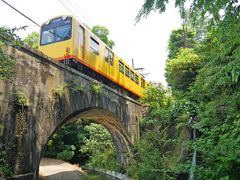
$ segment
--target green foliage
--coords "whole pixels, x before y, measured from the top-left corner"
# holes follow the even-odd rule
[[[71,160],[73,157],[75,153],[74,152],[75,148],[76,149],[74,145],[66,145],[64,150],[61,152],[57,154],[57,159],[66,160]]]
[[[16,73],[16,63],[15,58],[11,57],[4,52],[5,51],[4,47],[7,46],[12,46],[16,48],[18,48],[22,45],[22,41],[21,40],[16,34],[16,32],[20,30],[25,29],[25,27],[11,29],[6,27],[0,27],[0,68],[0,79],[2,80],[6,79],[10,79],[14,77]]]
[[[239,113],[240,95],[239,91],[240,85],[239,79],[240,55],[239,50],[240,38],[236,35],[239,34],[240,16],[226,15],[226,17],[220,22],[218,27],[211,31],[203,45],[201,54],[204,59],[205,63],[204,67],[200,70],[195,83],[191,90],[194,98],[198,104],[198,116],[200,120],[195,126],[201,132],[201,136],[194,144],[193,149],[195,149],[201,154],[202,162],[196,169],[197,177],[199,179],[219,179],[223,178],[228,179],[238,179],[240,175],[239,166],[240,166],[239,157],[239,151],[240,147],[238,138],[240,117]]]
[[[182,123],[181,122],[185,123],[189,121],[190,117],[192,117],[196,116],[197,112],[196,111],[196,107],[197,109],[196,103],[184,98],[185,97],[181,98],[178,97],[174,102],[172,107],[168,110],[171,112],[171,116],[172,118],[177,120],[178,123]]]
[[[58,97],[63,97],[65,95],[68,85],[69,84],[64,84],[52,90],[53,96]]]
[[[195,32],[189,29],[186,29],[186,26],[184,30],[183,28],[177,30],[173,30],[170,36],[170,38],[168,44],[168,57],[172,59],[172,58],[176,58],[177,54],[178,54],[180,49],[183,48],[193,48],[196,42],[195,38],[196,34]]]
[[[199,56],[195,53],[193,49],[185,48],[183,48],[179,50],[179,52],[174,59],[168,59],[167,63],[166,64],[166,72],[165,76],[169,86],[172,88],[173,92],[177,90],[178,91],[186,91],[188,88],[195,80],[197,73],[201,66],[201,60]]]
[[[227,15],[234,13],[239,13],[239,5],[238,1],[234,0],[219,0],[209,1],[195,0],[191,2],[190,9],[190,17],[194,20],[200,17],[205,19],[207,14],[209,19],[213,23],[218,22],[221,20],[224,15],[223,16],[221,15],[224,10],[226,16]],[[145,0],[145,1],[136,18],[136,22],[139,22],[144,16],[145,18],[153,11],[157,11],[161,13],[165,12],[166,8],[166,4],[170,1],[166,0]],[[178,7],[180,10],[180,12],[185,12],[184,5],[186,2],[186,0],[175,0],[175,7]]]
[[[69,86],[69,90],[72,92],[83,92],[84,90],[80,85],[80,81],[78,79],[74,79],[76,80],[71,81],[68,86]]]
[[[171,118],[171,114],[169,110],[171,107],[173,102],[173,98],[170,95],[169,90],[165,89],[160,83],[153,83],[153,82],[148,85],[143,94],[145,95],[140,99],[140,101],[143,105],[147,106],[148,111],[146,117],[140,121],[142,124],[141,129],[144,130],[144,128],[148,128],[149,127],[154,126],[154,124],[159,124],[160,122],[164,124],[170,124],[172,123]]]
[[[186,121],[191,117],[195,116],[196,123],[193,127],[199,131],[200,137],[193,142],[185,143],[189,150],[195,151],[201,160],[194,168],[194,179],[239,179],[240,175],[240,164],[239,157],[240,141],[239,137],[240,123],[240,115],[239,111],[240,105],[240,45],[240,17],[239,10],[240,6],[238,2],[234,0],[226,1],[219,0],[209,1],[196,0],[191,3],[189,23],[196,23],[200,29],[194,27],[198,32],[198,41],[195,41],[194,34],[187,35],[192,43],[191,48],[185,48],[184,43],[186,39],[186,32],[184,37],[182,32],[177,32],[172,33],[169,43],[169,59],[166,65],[166,74],[167,80],[173,91],[174,98],[173,102],[173,106],[169,106],[168,111],[154,105],[151,112],[140,123],[146,127],[142,129],[142,138],[136,149],[137,155],[135,153],[133,164],[130,169],[130,173],[137,179],[146,179],[149,177],[156,180],[156,174],[153,170],[156,166],[159,172],[175,175],[179,173],[187,172],[190,168],[190,164],[186,159],[181,161],[176,164],[173,163],[168,166],[161,166],[162,161],[166,156],[162,150],[157,153],[151,153],[160,149],[159,146],[152,146],[155,138],[160,137],[164,140],[169,141],[174,134],[176,136],[170,144],[173,148],[169,153],[173,152],[181,142],[181,138],[172,132],[171,136],[163,137],[154,130],[160,124],[169,130],[173,127],[163,122],[161,117],[168,117],[171,121],[175,122],[174,126],[178,129],[181,125],[186,125]],[[152,11],[158,11],[161,13],[165,11],[167,0],[146,0],[136,19],[138,22],[142,17],[146,17]],[[176,0],[175,3],[182,13],[185,11],[184,6],[186,0]],[[155,134],[151,138],[147,139],[148,135],[146,134],[148,129]],[[164,174],[161,174],[162,179],[167,178]],[[149,105],[154,104],[150,100]],[[157,161],[152,160],[153,156]],[[203,20],[207,18],[207,23]],[[156,162],[160,162],[157,167]],[[170,158],[169,162],[173,162]]]
[[[168,3],[168,0],[145,0],[144,4],[143,4],[141,9],[138,14],[136,18],[136,22],[139,22],[143,17],[145,18],[149,15],[151,11],[158,11],[160,13],[165,12],[166,8],[166,4]]]
[[[90,159],[87,164],[90,167],[96,167],[101,168],[107,170],[111,170],[117,172],[121,172],[122,168],[120,164],[117,162],[116,155],[117,157],[115,149],[111,149],[107,151],[106,150],[97,154],[92,155],[90,158]]]
[[[2,80],[6,79],[10,79],[14,77],[16,73],[16,63],[15,59],[6,54],[2,48],[1,44],[1,40],[0,43],[0,79]]]
[[[79,122],[67,124],[60,128],[52,137],[48,142],[46,149],[44,153],[44,156],[54,158],[58,158],[63,160],[67,160],[73,163],[79,163],[84,164],[85,162],[89,157],[88,153],[81,153],[80,151],[81,147],[84,143],[84,138],[85,138],[89,137],[88,132],[84,131],[84,127],[90,123],[87,121],[79,121]]]
[[[3,43],[4,45],[16,47],[22,47],[20,46],[24,43],[22,43],[21,39],[16,33],[21,30],[25,30],[26,28],[26,26],[20,27],[21,28],[16,28],[16,27],[11,29],[7,27],[3,26],[1,26],[0,29],[0,40],[1,44]]]
[[[169,95],[168,94],[169,91],[164,88],[161,83],[157,83],[151,82],[148,87],[145,89],[144,94],[144,95],[140,100],[141,103],[144,104],[149,107],[152,108],[161,109],[159,108],[167,107],[171,101],[171,99]]]
[[[37,49],[38,48],[39,34],[38,32],[33,32],[27,36],[23,41],[25,43],[32,47],[33,49]]]
[[[0,145],[0,179],[5,177],[9,177],[11,176],[13,171],[12,170],[9,164],[7,164],[6,159],[6,154],[5,147],[1,142]]]
[[[17,92],[15,96],[15,104],[19,106],[25,107],[29,106],[29,100],[27,96],[23,93],[19,92]]]
[[[115,148],[113,144],[112,139],[109,133],[103,126],[86,121],[81,121],[75,123],[67,124],[57,131],[49,141],[45,153],[44,151],[44,156],[54,158],[56,158],[69,161],[73,163],[79,163],[83,164],[87,163],[88,166],[101,168],[109,170],[120,171],[121,167],[116,159],[116,153]]]
[[[92,92],[93,92],[97,94],[102,94],[103,92],[103,88],[101,84],[99,83],[101,82],[99,82],[95,80],[94,80],[91,85],[91,88]]]
[[[4,126],[0,121],[0,136],[2,136],[4,127]]]
[[[190,115],[191,111],[190,107],[185,111],[181,109],[181,106],[189,107],[187,101],[178,102],[170,95],[169,91],[164,88],[161,84],[151,83],[146,89],[142,98],[141,101],[144,105],[148,106],[148,111],[144,118],[140,121],[141,137],[140,141],[134,146],[134,155],[130,162],[131,162],[128,169],[128,174],[137,179],[173,179],[177,176],[175,172],[177,172],[172,170],[172,168],[176,163],[176,156],[178,156],[173,153],[176,142],[174,141],[178,134],[176,127],[176,119],[184,113]]]
[[[90,152],[94,154],[96,154],[106,149],[110,149],[113,148],[113,144],[111,139],[111,135],[109,133],[102,125],[98,124],[91,123],[91,124],[84,127],[85,130],[89,133],[89,137],[88,138],[84,138],[85,144],[82,148],[81,151],[84,152]]]
[[[108,46],[112,49],[113,48],[115,44],[114,41],[110,40],[109,41],[108,35],[109,37],[109,31],[106,27],[98,25],[95,25],[92,29],[91,31],[97,36]]]
[[[169,159],[165,152],[166,150],[167,145],[169,142],[168,136],[168,132],[166,128],[162,128],[159,124],[153,128],[145,131],[143,136],[141,140],[138,144],[135,145],[135,150],[134,159],[130,161],[130,164],[128,170],[128,174],[134,178],[135,179],[144,179],[148,180],[157,179],[161,180],[162,179],[168,179],[169,177],[167,173],[168,172],[168,168]]]
[[[90,154],[90,160],[88,161],[88,165],[92,167],[96,167],[115,171],[120,171],[121,167],[117,161],[116,158],[116,153],[115,148],[113,144],[111,136],[109,133],[102,125],[98,124],[91,123],[91,124],[85,127],[84,129],[89,133],[89,137],[88,138],[84,138],[84,144],[81,149],[81,152]]]

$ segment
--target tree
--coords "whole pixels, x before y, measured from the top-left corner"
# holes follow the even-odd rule
[[[202,46],[202,56],[204,59],[205,65],[199,71],[196,81],[191,89],[192,93],[192,96],[198,104],[198,113],[199,121],[196,125],[196,128],[201,132],[201,136],[195,143],[193,147],[201,155],[202,161],[200,165],[196,169],[196,173],[198,178],[204,177],[206,179],[239,179],[239,166],[240,168],[239,153],[240,145],[238,135],[240,133],[239,118],[239,109],[240,95],[239,91],[240,87],[240,47],[239,29],[240,23],[240,14],[232,16],[228,15],[221,21],[217,27],[208,33],[208,36]]]
[[[39,40],[39,33],[35,32],[33,32],[27,36],[23,41],[24,42],[33,48],[33,49],[37,49],[38,48]]]
[[[190,6],[190,16],[194,19],[198,18],[200,15],[203,19],[207,16],[213,23],[215,23],[219,22],[222,18],[224,16],[227,16],[230,14],[239,12],[239,5],[238,1],[234,0],[223,1],[223,0],[206,1],[198,0],[194,0]],[[161,13],[165,12],[166,8],[166,4],[170,1],[166,0],[145,0],[145,1],[136,18],[136,22],[138,22],[144,17],[146,18],[150,13],[152,11],[157,11]],[[180,12],[185,12],[184,4],[186,3],[186,0],[175,0],[175,6],[180,8]],[[221,12],[221,11],[225,12],[223,16]]]
[[[133,156],[130,162],[128,169],[128,174],[137,179],[143,179],[150,180],[154,179],[158,180],[165,179],[174,179],[178,176],[178,172],[170,167],[175,166],[179,159],[179,155],[181,144],[176,147],[176,140],[180,131],[176,127],[176,122],[177,118],[188,110],[192,111],[188,107],[187,102],[176,102],[171,95],[168,90],[164,88],[161,84],[157,83],[151,83],[146,89],[143,97],[141,101],[144,105],[148,107],[148,111],[146,115],[140,120],[141,137],[140,141],[134,145],[133,152]],[[181,107],[186,107],[187,110],[183,111]]]
[[[170,36],[170,38],[168,44],[168,57],[171,58],[175,58],[177,54],[178,53],[180,48],[193,48],[196,42],[195,41],[195,37],[196,33],[195,32],[191,30],[177,29],[178,30],[173,30]],[[185,31],[186,31],[188,32],[184,32]],[[186,33],[186,35],[184,34]]]
[[[115,147],[113,143],[112,138],[110,134],[103,126],[99,124],[92,123],[87,126],[85,126],[84,130],[89,133],[89,137],[85,137],[84,140],[84,144],[80,150],[82,153],[86,153],[90,154],[90,158],[88,162],[88,165],[92,167],[96,167],[105,169],[110,170],[118,171],[118,173],[121,169],[121,165],[117,162],[116,155]]]
[[[98,25],[96,25],[92,28],[92,32],[97,36],[108,46],[112,49],[113,48],[115,44],[114,41],[110,40],[109,41],[108,35],[109,37],[109,31],[106,27]]]
[[[196,111],[193,112],[197,117],[197,122],[193,125],[200,133],[201,136],[193,142],[189,142],[189,150],[196,151],[201,161],[194,167],[194,175],[195,179],[230,179],[237,180],[240,176],[240,165],[239,156],[240,142],[239,138],[240,128],[239,110],[240,98],[240,47],[239,49],[240,41],[239,35],[240,19],[240,4],[236,0],[224,1],[220,0],[208,1],[194,0],[190,10],[192,20],[201,19],[208,16],[209,23],[207,25],[203,24],[207,32],[203,37],[201,41],[197,42],[193,49],[180,49],[174,58],[169,59],[166,66],[168,81],[174,85],[181,85],[186,78],[185,74],[193,72],[197,72],[187,85],[188,92],[183,91],[181,96],[176,97],[177,101],[181,102],[182,96],[186,99],[190,99],[196,104]],[[146,0],[137,17],[137,21],[146,16],[153,10],[158,10],[160,13],[165,11],[167,0]],[[196,70],[192,69],[190,65],[194,59],[201,59],[201,66]],[[185,0],[176,0],[176,6],[184,9]],[[179,116],[182,112],[182,109],[176,110],[174,107],[175,117]],[[179,169],[177,165],[173,168],[182,171],[184,170]],[[177,74],[178,70],[181,70],[180,76]],[[180,104],[179,108],[186,108]],[[160,167],[159,171],[165,170]],[[183,88],[176,86],[176,89]],[[179,161],[178,165],[182,164]]]
[[[81,148],[84,144],[84,138],[88,138],[88,132],[84,130],[85,126],[89,125],[91,123],[87,121],[79,121],[81,122],[72,123],[65,125],[58,130],[52,137],[48,142],[46,150],[44,153],[44,156],[48,157],[61,159],[63,160],[67,160],[73,163],[79,163],[84,164],[89,158],[89,154],[87,153],[81,153],[80,150]]]
[[[179,91],[183,91],[183,92],[187,91],[190,85],[194,82],[197,75],[197,71],[201,68],[201,59],[198,54],[196,54],[192,48],[181,48],[175,58],[171,59],[168,59],[165,70],[166,70],[165,76],[169,86],[172,88],[173,92]]]
[[[0,60],[1,58],[0,65],[0,79],[2,80],[6,79],[10,79],[15,76],[16,70],[15,65],[16,67],[16,63],[15,58],[11,57],[7,54],[4,51],[4,47],[7,46],[11,46],[16,48],[20,48],[22,44],[22,42],[19,36],[16,35],[16,32],[20,30],[24,30],[25,28],[26,27],[15,28],[11,29],[3,26],[4,27],[0,27]]]
[[[166,71],[165,76],[169,86],[171,87],[174,94],[175,96],[177,91],[187,91],[189,87],[195,80],[197,73],[197,72],[201,67],[201,59],[199,55],[195,52],[195,47],[198,41],[197,42],[195,38],[196,34],[195,32],[191,30],[186,28],[186,26],[185,25],[185,29],[180,29],[172,31],[168,44],[168,55],[169,59],[167,61],[165,69]]]

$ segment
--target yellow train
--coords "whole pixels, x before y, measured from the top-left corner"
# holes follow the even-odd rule
[[[49,20],[41,25],[40,35],[39,50],[45,54],[72,67],[73,68],[78,70],[104,83],[132,97],[137,98],[143,96],[143,89],[146,87],[147,83],[143,77],[126,63],[119,57],[104,43],[86,27],[82,24],[77,21],[74,17],[70,16],[61,16]]]

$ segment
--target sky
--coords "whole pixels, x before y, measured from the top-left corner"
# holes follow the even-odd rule
[[[164,77],[164,72],[165,62],[167,58],[167,44],[171,31],[180,27],[181,21],[179,16],[178,9],[175,9],[173,0],[167,6],[166,12],[162,14],[156,12],[152,12],[147,19],[142,19],[139,23],[135,24],[135,18],[145,0],[64,0],[23,0],[19,1],[13,0],[4,0],[39,24],[46,22],[50,18],[60,15],[69,14],[73,13],[81,21],[87,24],[91,27],[95,25],[102,25],[108,28],[110,32],[110,37],[115,43],[114,52],[124,59],[128,64],[131,64],[133,58],[135,67],[136,68],[144,68],[144,73],[150,73],[145,77],[149,81],[162,82],[165,86],[167,85]],[[39,27],[35,25],[6,5],[0,0],[0,25],[11,27],[15,27],[27,25],[28,29],[18,34],[23,38],[32,32],[35,31],[39,32]],[[66,7],[64,7],[62,3],[64,3]],[[70,13],[68,9],[72,10]]]

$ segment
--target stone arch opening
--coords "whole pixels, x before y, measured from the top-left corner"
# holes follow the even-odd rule
[[[131,153],[130,146],[131,148],[131,142],[129,134],[126,131],[127,127],[124,127],[124,123],[120,120],[111,112],[107,110],[100,108],[94,107],[92,108],[88,108],[81,110],[76,111],[71,114],[63,119],[63,120],[57,122],[61,122],[57,124],[56,124],[55,128],[51,129],[46,129],[47,137],[43,143],[43,146],[41,150],[41,154],[38,163],[38,170],[39,168],[40,162],[47,145],[48,142],[51,138],[61,127],[67,123],[75,122],[76,121],[80,119],[83,120],[90,120],[102,125],[108,130],[112,137],[115,147],[117,155],[117,159],[122,166],[127,166],[128,162],[128,158]]]

